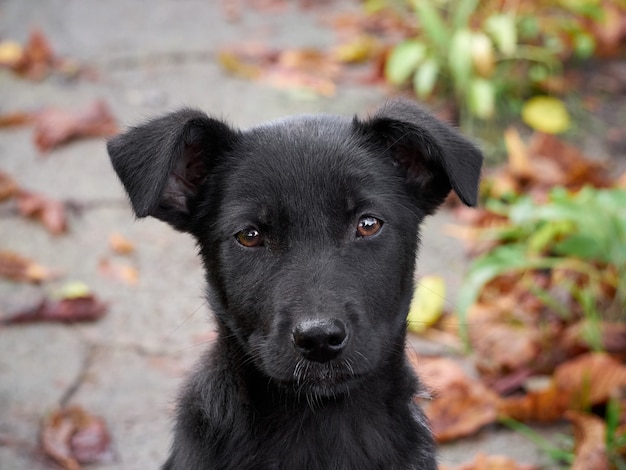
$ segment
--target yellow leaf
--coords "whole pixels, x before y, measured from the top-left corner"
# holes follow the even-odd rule
[[[24,53],[23,49],[21,45],[15,42],[11,41],[2,41],[0,44],[0,66],[4,66],[11,67],[15,66],[22,58]]]
[[[522,110],[522,118],[526,124],[538,131],[550,134],[556,134],[561,133],[569,129],[570,125],[570,116],[563,102],[557,98],[546,96],[539,96],[530,99],[524,103]]]
[[[80,281],[72,281],[65,284],[55,293],[54,297],[60,299],[72,299],[85,297],[90,295],[91,291],[88,286],[84,283]]]
[[[445,300],[445,282],[441,276],[430,275],[422,277],[417,283],[412,301],[407,318],[408,327],[410,331],[418,333],[425,331],[428,327],[432,326],[441,316],[443,312]]]

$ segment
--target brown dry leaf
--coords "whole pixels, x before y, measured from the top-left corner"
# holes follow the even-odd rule
[[[329,96],[334,94],[336,86],[334,82],[338,77],[341,67],[331,54],[310,48],[288,49],[279,51],[256,44],[254,45],[245,45],[222,50],[218,55],[220,63],[225,70],[235,75],[249,79],[257,79],[272,86],[283,89],[307,89],[319,94]]]
[[[589,345],[585,338],[585,332],[591,327],[600,332],[600,341],[602,350],[623,360],[626,360],[626,323],[620,322],[602,322],[598,325],[592,325],[589,323],[596,320],[582,320],[566,328],[559,341],[561,350],[566,351],[569,356],[577,355],[589,352]]]
[[[574,427],[575,449],[575,459],[570,470],[609,470],[609,463],[606,450],[606,425],[600,418],[590,415],[571,411],[567,413],[567,417],[572,423]]]
[[[65,207],[63,203],[49,198],[41,194],[23,190],[17,192],[17,199],[18,209],[21,215],[39,220],[46,228],[50,232],[55,235],[59,235],[65,233],[67,229],[67,217]]]
[[[504,132],[504,138],[508,154],[508,170],[515,178],[533,178],[534,169],[530,161],[528,150],[516,128],[510,127]]]
[[[17,73],[28,78],[38,80],[44,78],[51,70],[54,66],[56,59],[48,40],[39,29],[33,29],[30,34],[27,44],[22,49],[21,55],[12,68]]]
[[[522,325],[518,326],[513,326],[503,323],[475,323],[469,319],[470,329],[470,337],[475,349],[477,369],[482,373],[491,376],[496,376],[510,373],[531,365],[541,351],[537,333],[534,328]]]
[[[529,151],[536,161],[536,176],[538,181],[551,186],[557,184],[566,186],[570,189],[577,189],[587,184],[597,187],[607,187],[611,186],[612,181],[603,164],[589,160],[578,148],[559,139],[552,135],[536,133],[530,143]]]
[[[58,273],[43,266],[30,259],[8,251],[0,251],[0,276],[11,280],[21,282],[40,283],[57,277]]]
[[[540,390],[532,391],[521,397],[510,397],[502,399],[499,404],[498,411],[499,415],[523,422],[539,422],[546,423],[555,422],[563,418],[564,414],[570,405],[570,399],[567,390],[560,389],[555,382],[551,382],[546,388]]]
[[[110,234],[108,240],[109,246],[113,252],[123,255],[127,255],[134,252],[135,248],[134,244],[128,239],[119,233],[115,232]]]
[[[0,319],[0,324],[8,325],[25,324],[39,322],[56,322],[67,323],[96,321],[106,314],[108,305],[91,294],[68,298],[63,298],[59,300],[45,299],[35,306],[8,315]]]
[[[34,141],[38,149],[43,152],[47,152],[64,143],[77,138],[92,137],[108,137],[116,134],[118,130],[115,120],[107,105],[102,101],[95,101],[83,109],[70,111],[60,109],[50,108],[39,112],[35,118]]]
[[[499,397],[479,381],[472,379],[465,374],[458,364],[449,359],[440,358],[423,361],[419,364],[418,371],[428,388],[434,390],[436,396],[432,401],[422,404],[428,417],[437,440],[441,443],[473,434],[484,426],[495,422],[497,418],[497,408]]]
[[[136,285],[139,281],[139,273],[136,267],[126,264],[122,264],[110,261],[111,260],[105,258],[100,260],[99,265],[99,269],[100,273],[107,277],[121,281],[129,285]]]
[[[114,457],[111,447],[111,436],[103,419],[89,413],[80,406],[72,406],[56,410],[43,420],[41,434],[41,442],[43,450],[46,454],[67,470],[77,470],[81,468],[81,464],[98,463],[109,463],[113,461]]]
[[[597,405],[605,402],[621,390],[626,390],[626,366],[605,353],[588,353],[562,364],[555,369],[554,379],[558,387],[569,392],[573,401],[570,408],[576,410],[586,409],[591,405]]]
[[[10,198],[16,195],[19,189],[18,185],[13,178],[4,172],[0,171],[0,202]]]
[[[0,128],[4,128],[24,126],[33,122],[35,114],[33,113],[17,111],[0,115]]]
[[[521,464],[505,456],[491,455],[487,455],[483,453],[478,453],[472,462],[453,467],[439,466],[439,470],[518,470],[536,470],[537,467],[530,465]]]

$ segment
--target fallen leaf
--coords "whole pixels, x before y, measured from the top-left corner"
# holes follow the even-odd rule
[[[611,178],[603,164],[589,159],[576,147],[552,135],[536,133],[529,144],[529,153],[534,155],[533,159],[537,162],[535,168],[536,180],[549,186],[554,185],[562,185],[575,190],[585,185],[591,185],[595,187],[609,187],[612,183]],[[557,178],[542,174],[545,170],[557,174]]]
[[[520,397],[510,397],[504,398],[499,402],[498,413],[501,417],[505,417],[522,422],[530,422],[551,423],[561,420],[570,405],[570,396],[567,390],[560,388],[554,381],[550,381],[547,387],[539,390],[534,390]]]
[[[453,360],[440,358],[421,362],[417,368],[426,386],[434,391],[434,398],[430,401],[422,403],[434,434],[438,442],[445,442],[471,435],[484,426],[495,422],[497,418],[497,406],[499,399],[497,395],[479,381],[468,377]]]
[[[107,105],[102,101],[96,101],[82,109],[73,111],[51,108],[39,112],[35,117],[34,143],[41,152],[47,152],[60,145],[74,139],[88,137],[108,137],[116,134],[118,130],[115,120]]]
[[[39,322],[59,322],[64,323],[87,322],[95,321],[104,316],[107,310],[107,304],[97,299],[93,294],[80,297],[56,299],[45,299],[33,307],[22,310],[18,312],[7,315],[0,319],[0,324],[9,325],[25,324]]]
[[[528,150],[519,133],[514,127],[509,127],[504,134],[504,138],[508,155],[508,170],[515,178],[532,178],[535,172],[531,162]]]
[[[17,127],[29,124],[34,120],[34,113],[25,112],[21,112],[17,112],[7,113],[0,116],[0,128]]]
[[[626,323],[620,322],[601,322],[597,325],[595,320],[582,320],[570,326],[563,332],[562,338],[559,341],[561,350],[567,351],[568,355],[573,356],[589,352],[590,347],[586,338],[585,333],[589,327],[593,327],[600,335],[599,341],[603,351],[626,361]]]
[[[626,366],[605,353],[588,353],[575,358],[558,366],[554,374],[554,379],[559,389],[568,390],[573,401],[569,409],[578,410],[587,409],[591,406],[607,402],[611,396],[619,396],[619,390],[626,390]]]
[[[496,376],[506,374],[532,364],[541,351],[535,327],[523,325],[509,325],[502,322],[476,323],[470,318],[469,323],[470,337],[476,353],[476,366],[481,373],[492,376]]]
[[[43,420],[41,434],[41,443],[44,452],[67,470],[77,470],[81,468],[81,464],[100,463],[110,463],[115,459],[111,446],[112,442],[110,434],[103,419],[89,413],[80,406],[71,406],[53,411]]]
[[[0,67],[15,68],[21,59],[24,53],[22,46],[18,43],[14,41],[0,41]]]
[[[475,457],[473,461],[469,463],[465,463],[454,467],[440,466],[438,470],[536,470],[537,466],[521,464],[505,456],[493,455],[487,455],[483,453],[479,453]]]
[[[524,122],[532,128],[541,132],[552,134],[558,134],[564,132],[570,128],[570,117],[563,102],[557,98],[548,96],[537,96],[526,101],[522,108],[522,118]]]
[[[21,55],[12,68],[16,72],[21,75],[31,79],[38,80],[43,78],[50,72],[54,65],[56,59],[49,43],[47,39],[39,29],[33,29],[30,34],[28,41],[21,51]]]
[[[136,285],[139,280],[139,274],[137,268],[134,267],[127,264],[122,264],[110,261],[111,260],[105,258],[100,260],[99,265],[99,269],[102,274],[106,276],[123,282],[130,285]]]
[[[407,324],[410,331],[417,333],[423,332],[439,320],[443,313],[446,298],[445,287],[445,282],[442,277],[433,275],[421,277],[417,283],[407,318]]]
[[[119,233],[115,232],[110,234],[108,239],[109,243],[109,247],[117,254],[126,255],[132,253],[135,249],[134,244],[128,239]]]
[[[14,281],[23,282],[40,283],[57,277],[58,273],[43,266],[30,259],[8,251],[0,251],[0,276]]]
[[[18,209],[21,215],[39,220],[46,228],[50,232],[55,235],[59,235],[65,233],[67,229],[67,217],[64,204],[58,201],[49,198],[41,194],[23,190],[17,192],[17,199]]]
[[[0,202],[8,199],[16,195],[19,189],[18,185],[13,178],[4,172],[0,171]]]
[[[381,47],[380,43],[374,36],[363,34],[354,38],[350,41],[335,47],[332,53],[335,60],[342,63],[360,63],[371,59],[380,53]]]
[[[575,459],[570,470],[608,470],[610,468],[606,450],[606,424],[599,418],[594,416],[572,411],[567,413],[567,417],[572,423],[574,428],[575,450]]]

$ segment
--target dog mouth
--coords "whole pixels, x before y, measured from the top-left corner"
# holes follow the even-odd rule
[[[320,363],[311,361],[304,359],[300,359],[295,365],[291,377],[279,381],[283,387],[287,388],[294,391],[298,394],[311,395],[325,397],[334,397],[346,393],[363,379],[363,375],[357,372],[349,360],[335,361]]]

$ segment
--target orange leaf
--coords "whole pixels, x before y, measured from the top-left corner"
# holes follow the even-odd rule
[[[139,275],[138,271],[135,267],[125,264],[114,263],[107,259],[102,259],[99,264],[99,269],[102,274],[109,277],[123,282],[130,285],[136,285],[139,280]]]
[[[569,395],[566,390],[559,389],[555,383],[551,382],[549,386],[540,390],[532,391],[521,397],[511,397],[502,399],[498,409],[499,415],[523,422],[530,422],[532,421],[545,423],[554,422],[562,419],[570,403]]]
[[[17,184],[13,178],[6,173],[0,171],[0,202],[10,198],[17,194],[19,188]]]
[[[534,171],[529,157],[528,150],[522,140],[517,129],[510,127],[505,131],[504,136],[505,142],[508,154],[508,169],[515,177],[532,178]]]
[[[572,423],[574,427],[575,449],[576,456],[574,462],[571,467],[571,470],[607,470],[610,468],[608,458],[607,458],[605,437],[606,433],[606,425],[600,418],[590,415],[571,411],[567,413],[567,417]]]
[[[578,410],[606,402],[616,392],[626,387],[626,366],[604,353],[588,353],[562,364],[555,370],[554,377],[556,383],[559,388],[568,391],[572,399],[571,409]]]
[[[32,260],[9,251],[0,251],[0,276],[10,279],[14,281],[25,282],[38,283],[49,280],[57,276],[55,273],[49,269],[37,263]]]
[[[452,440],[473,434],[485,425],[495,422],[497,418],[497,405],[499,401],[499,397],[479,381],[469,378],[457,364],[449,359],[439,358],[420,362],[418,367],[419,373],[427,386],[436,392],[433,400],[423,405],[437,440],[443,442]]]
[[[116,254],[126,255],[131,253],[136,249],[133,243],[122,235],[118,233],[111,233],[109,236],[109,246]]]

